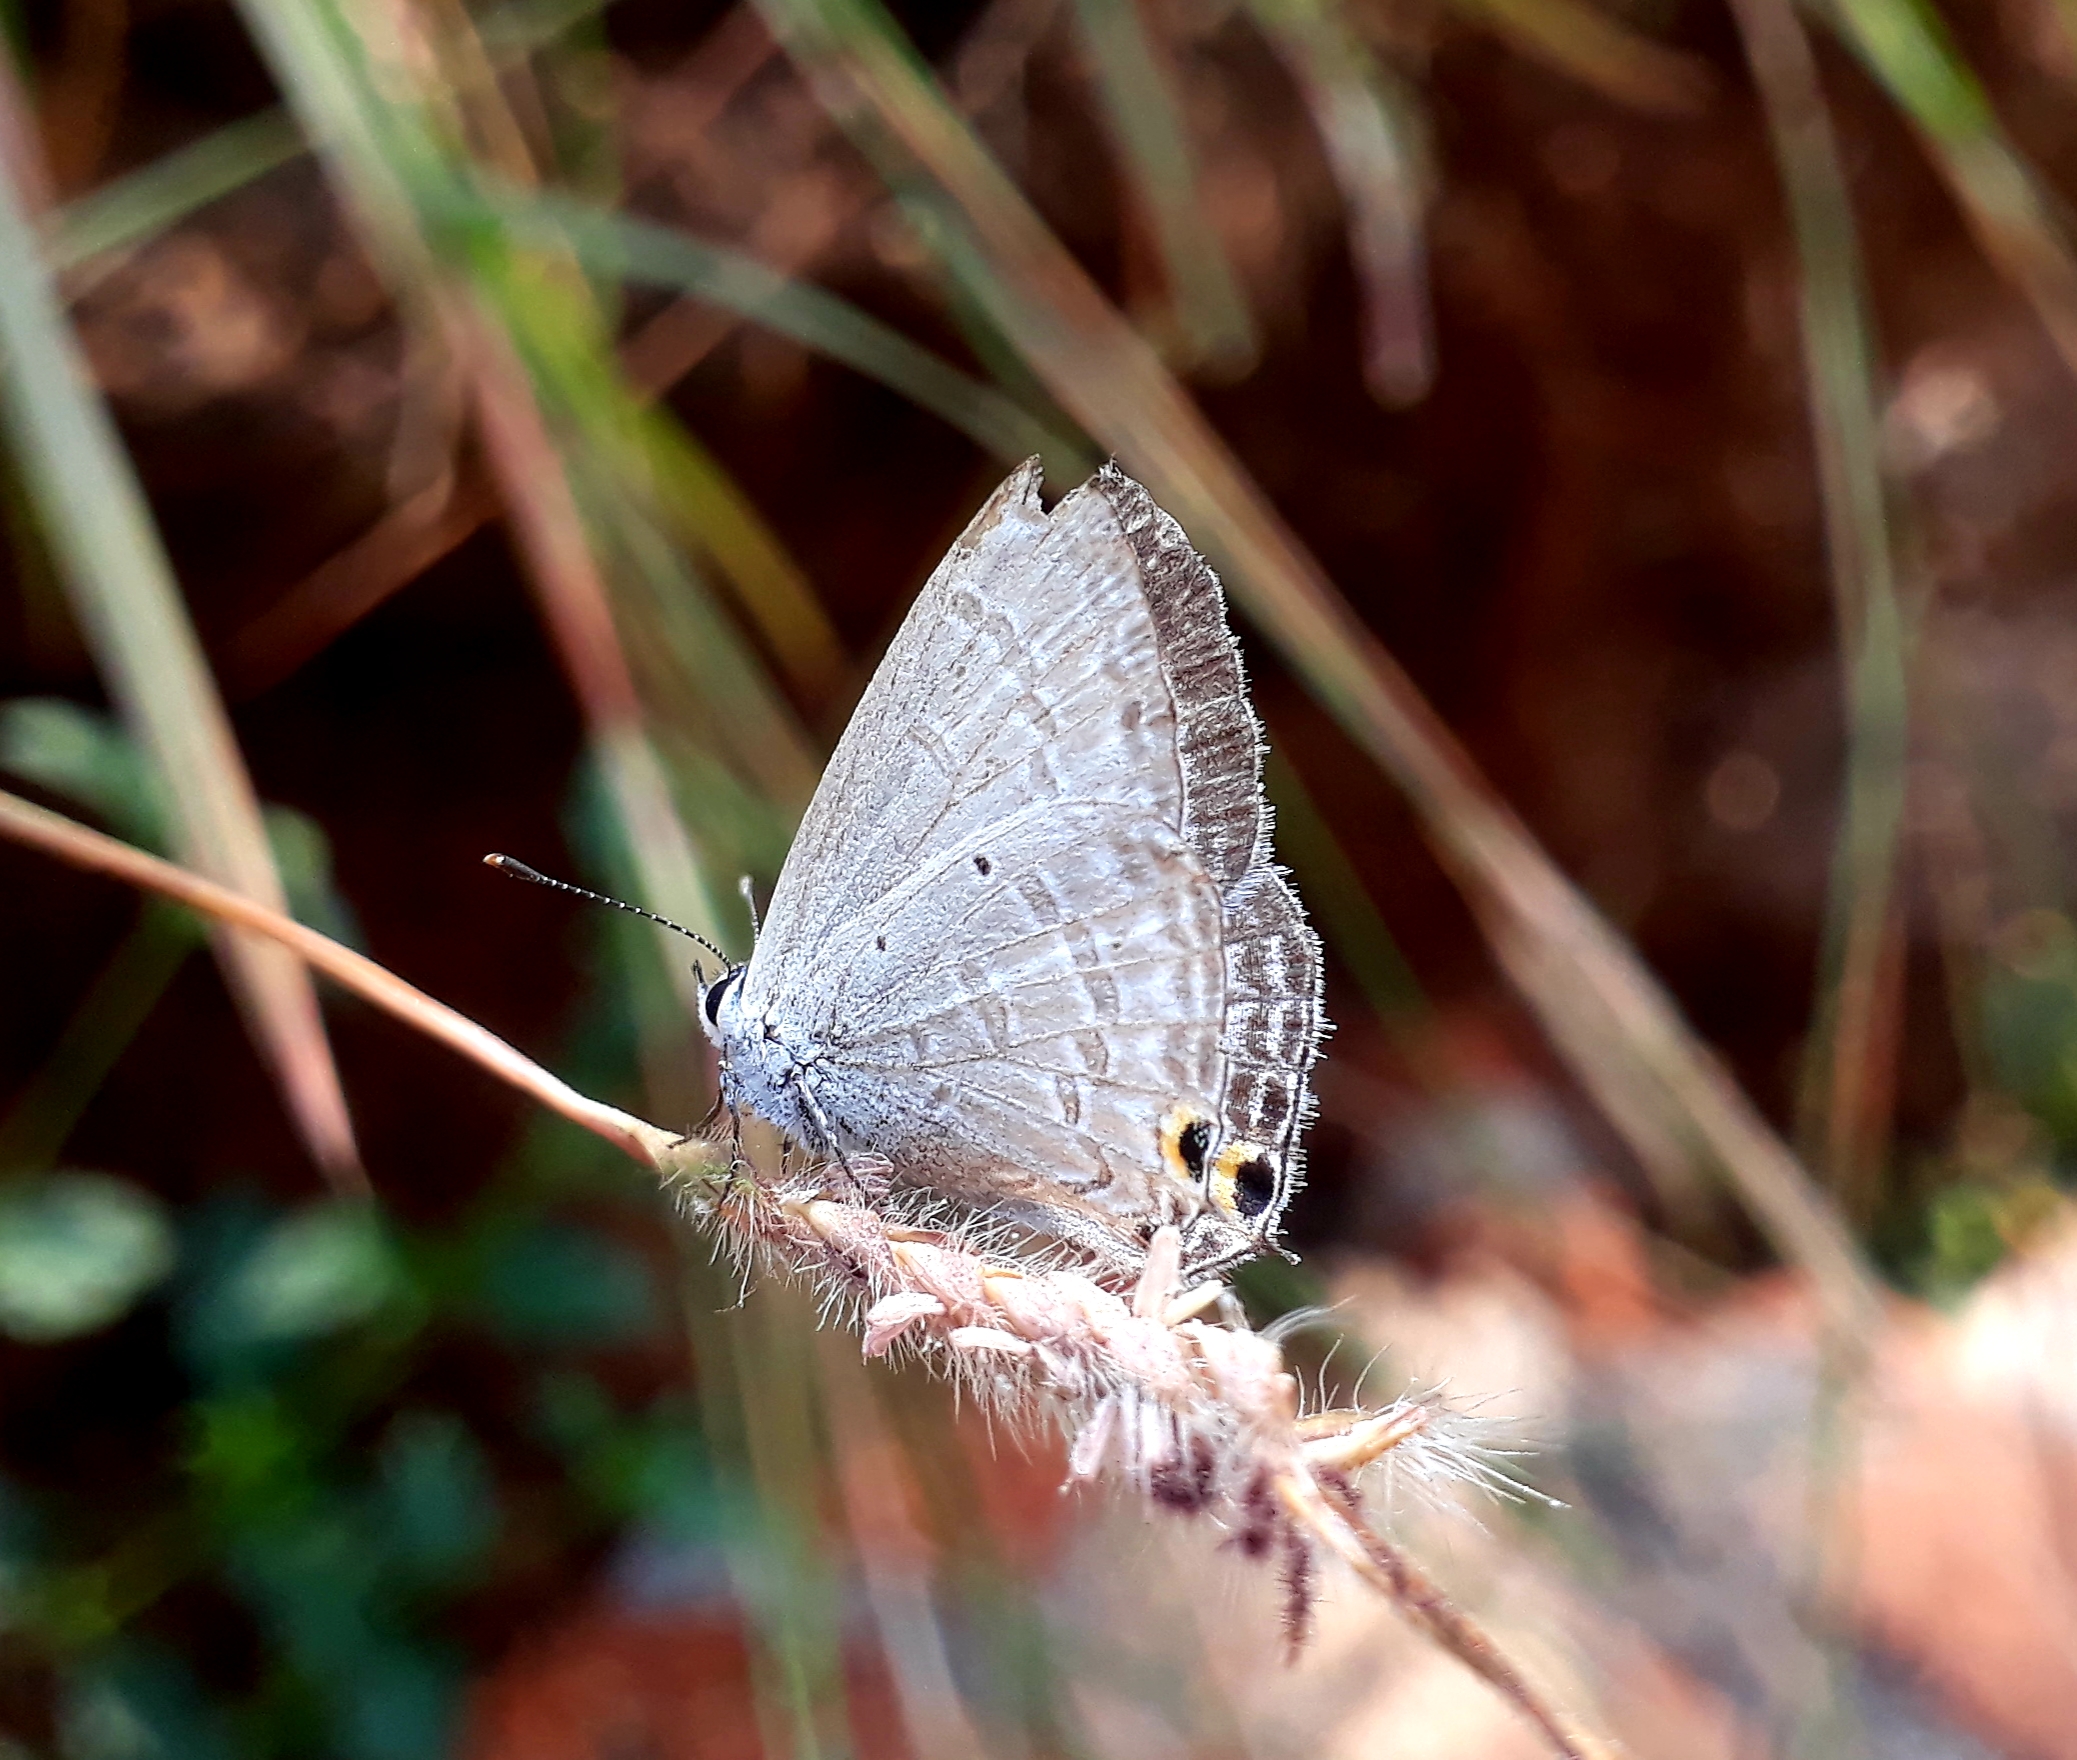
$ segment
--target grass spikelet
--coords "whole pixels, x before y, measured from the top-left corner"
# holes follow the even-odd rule
[[[1173,1227],[1157,1232],[1132,1289],[1120,1293],[1063,1263],[1018,1252],[1023,1237],[985,1219],[956,1221],[939,1205],[903,1217],[897,1195],[883,1209],[831,1194],[811,1176],[768,1181],[741,1167],[720,1178],[704,1157],[676,1181],[694,1219],[721,1234],[739,1265],[808,1281],[825,1311],[859,1330],[867,1357],[907,1354],[950,1379],[989,1413],[1023,1425],[1054,1424],[1067,1439],[1070,1483],[1113,1481],[1134,1489],[1152,1512],[1213,1523],[1239,1554],[1280,1571],[1286,1639],[1295,1654],[1308,1636],[1324,1557],[1337,1557],[1517,1706],[1567,1760],[1586,1760],[1605,1752],[1381,1531],[1364,1505],[1363,1480],[1376,1476],[1434,1502],[1461,1488],[1535,1496],[1509,1474],[1488,1420],[1454,1411],[1432,1393],[1372,1406],[1308,1410],[1278,1339],[1213,1317],[1223,1285],[1181,1289],[1181,1241]]]

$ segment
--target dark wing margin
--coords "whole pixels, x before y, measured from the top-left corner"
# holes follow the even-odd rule
[[[1322,1011],[1320,945],[1293,890],[1275,866],[1265,863],[1222,900],[1227,990],[1220,1041],[1226,1062],[1225,1121],[1232,1136],[1258,1144],[1281,1157],[1285,1182],[1278,1195],[1278,1209],[1300,1180],[1299,1139],[1315,1108],[1307,1077],[1327,1028]]]
[[[1263,743],[1219,581],[1174,519],[1113,461],[1094,479],[1136,556],[1159,642],[1161,667],[1175,706],[1184,800],[1183,836],[1222,887],[1227,996],[1221,1036],[1225,1141],[1257,1144],[1275,1159],[1276,1197],[1255,1223],[1263,1242],[1272,1239],[1284,1204],[1302,1181],[1300,1138],[1315,1109],[1307,1078],[1328,1027],[1322,1008],[1322,952],[1295,893],[1272,860],[1270,810],[1261,786]]]
[[[1137,558],[1160,649],[1160,664],[1176,709],[1184,804],[1183,836],[1222,887],[1235,886],[1267,854],[1268,816],[1261,785],[1262,736],[1249,701],[1238,647],[1228,627],[1221,584],[1174,519],[1113,461],[1094,480]]]

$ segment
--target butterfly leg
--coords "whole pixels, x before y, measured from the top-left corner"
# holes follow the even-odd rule
[[[804,1112],[822,1138],[825,1151],[841,1169],[848,1196],[863,1207],[872,1208],[885,1201],[891,1182],[883,1175],[856,1168],[844,1151],[832,1126],[812,1094],[805,1078],[797,1074],[793,1079],[793,1085]]]
[[[739,1107],[724,1096],[722,1103],[726,1103],[730,1122],[731,1170],[734,1175],[755,1179],[754,1170],[744,1154],[742,1122],[742,1113]]]
[[[712,1129],[727,1104],[726,1093],[717,1093],[716,1097],[694,1128],[681,1141],[690,1140],[694,1137],[703,1136]]]

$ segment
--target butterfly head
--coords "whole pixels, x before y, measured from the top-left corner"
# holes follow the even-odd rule
[[[709,1039],[725,1050],[741,1029],[741,987],[748,965],[733,965],[711,982],[701,981],[697,992],[699,1013],[702,1025]]]

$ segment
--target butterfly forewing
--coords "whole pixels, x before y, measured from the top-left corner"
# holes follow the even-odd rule
[[[1154,626],[1137,584],[1135,557],[1114,531],[1098,543],[1063,508],[1049,521],[1038,501],[1036,466],[1026,466],[992,496],[923,589],[865,692],[808,808],[770,904],[757,980],[793,965],[827,978],[822,941],[859,908],[905,882],[935,855],[1034,800],[1128,796],[1162,817],[1181,810],[1171,705],[1160,675]]]

